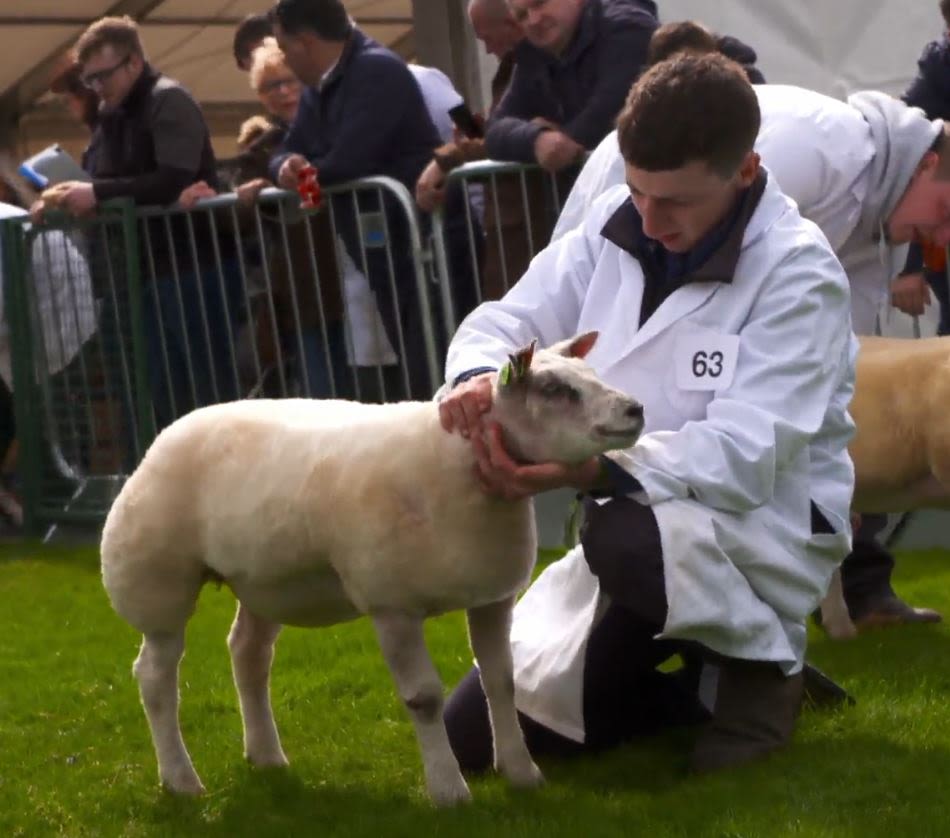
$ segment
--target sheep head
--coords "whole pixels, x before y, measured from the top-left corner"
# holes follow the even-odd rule
[[[635,442],[643,428],[643,409],[641,404],[626,394],[604,383],[583,359],[594,345],[599,333],[589,332],[564,341],[545,349],[536,349],[536,341],[509,356],[509,362],[499,371],[493,395],[493,415],[502,427],[505,447],[514,458],[527,462],[559,462],[574,464],[610,450],[627,448]]]

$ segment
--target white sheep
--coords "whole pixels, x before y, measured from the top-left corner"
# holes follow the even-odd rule
[[[178,722],[178,666],[184,650],[185,627],[204,583],[215,579],[231,588],[239,602],[228,640],[243,719],[245,756],[256,765],[286,765],[270,705],[269,678],[274,643],[282,625],[324,626],[368,615],[373,621],[381,648],[417,732],[430,797],[439,805],[471,797],[448,741],[442,715],[443,687],[423,642],[423,619],[454,609],[467,608],[470,639],[489,704],[498,770],[517,786],[535,786],[543,779],[526,748],[516,714],[509,635],[513,599],[527,585],[536,557],[535,521],[531,501],[505,501],[485,495],[476,481],[471,443],[441,428],[436,402],[371,405],[343,401],[261,400],[217,405],[196,410],[162,431],[118,496],[105,523],[101,545],[103,582],[116,611],[145,636],[134,667],[157,755],[160,779],[172,791],[198,794],[204,790],[184,744]],[[533,346],[516,354],[495,383],[493,417],[500,423],[509,452],[523,460],[577,463],[606,450],[631,446],[642,428],[642,406],[599,381],[582,358],[597,337],[591,333],[533,354]]]
[[[849,409],[857,427],[849,448],[855,467],[855,489],[851,510],[856,513],[903,512],[923,508],[950,508],[950,431],[945,420],[947,407],[950,403],[950,338],[906,339],[867,336],[860,338],[860,350],[857,359],[855,393]],[[835,572],[829,592],[821,606],[823,626],[830,636],[840,639],[854,636],[856,632],[843,599],[840,574]]]

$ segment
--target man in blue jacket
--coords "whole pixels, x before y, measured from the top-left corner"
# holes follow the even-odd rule
[[[524,31],[525,39],[515,50],[516,69],[508,90],[490,119],[485,146],[493,159],[538,163],[549,171],[558,172],[577,162],[586,150],[594,148],[611,129],[634,79],[643,68],[651,35],[658,25],[654,0],[509,0],[511,12]]]
[[[282,187],[295,190],[299,171],[309,163],[316,167],[320,184],[330,186],[369,176],[387,175],[402,183],[412,193],[416,182],[440,141],[415,78],[401,58],[361,32],[350,19],[341,0],[280,0],[272,11],[275,34],[291,69],[307,86],[281,151],[271,160],[271,177]],[[390,342],[400,356],[409,381],[386,381],[387,398],[406,395],[427,399],[434,389],[427,368],[421,321],[423,315],[413,268],[406,214],[390,197],[380,205],[371,194],[361,197],[358,220],[349,195],[333,199],[334,220],[341,238],[357,266],[363,266],[364,251],[368,278],[375,293]],[[385,248],[375,246],[385,233],[390,246],[392,274]]]

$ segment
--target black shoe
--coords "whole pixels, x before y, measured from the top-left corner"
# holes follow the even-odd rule
[[[932,609],[926,608],[915,608],[906,603],[894,594],[889,594],[874,598],[863,604],[856,616],[851,617],[859,631],[870,628],[915,623],[935,623],[943,621],[940,613]]]
[[[856,703],[856,699],[844,689],[820,670],[806,662],[803,669],[803,693],[804,701],[814,708],[830,708],[845,704],[853,707]]]

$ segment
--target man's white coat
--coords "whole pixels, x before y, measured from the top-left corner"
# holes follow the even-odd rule
[[[640,481],[658,520],[663,546],[669,614],[663,636],[695,640],[725,655],[778,662],[790,673],[801,667],[806,641],[805,620],[826,590],[830,575],[850,547],[849,507],[854,472],[845,447],[854,428],[846,410],[853,387],[854,340],[850,324],[847,277],[820,233],[770,181],[746,228],[733,281],[687,283],[668,297],[640,328],[638,322],[645,277],[635,257],[600,235],[605,222],[630,193],[617,187],[596,202],[584,225],[563,236],[535,258],[525,276],[501,301],[480,306],[462,324],[448,353],[447,380],[478,367],[500,367],[510,351],[537,336],[544,346],[582,331],[599,330],[600,337],[587,359],[601,377],[645,404],[645,435],[616,461]],[[581,684],[586,640],[605,603],[578,547],[546,570],[517,605],[512,633],[518,706],[528,715],[571,738],[583,740]],[[823,512],[836,534],[811,535],[810,500]],[[697,357],[722,364],[716,379],[696,375]],[[704,374],[716,365],[702,361],[697,368]]]

